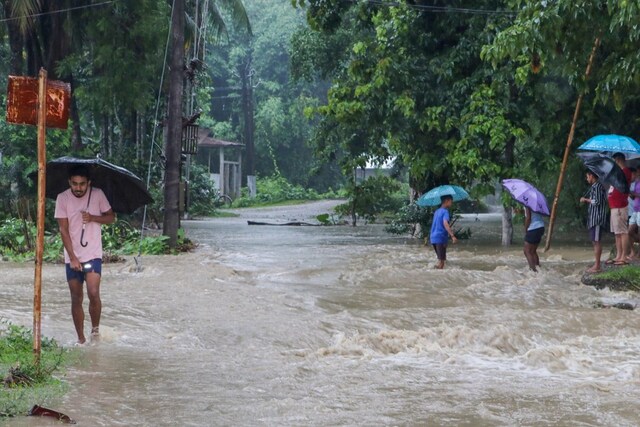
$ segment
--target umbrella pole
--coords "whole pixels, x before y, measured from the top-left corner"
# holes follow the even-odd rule
[[[570,147],[573,141],[577,121],[580,111],[584,93],[581,93],[578,97],[569,134],[567,140],[566,144],[559,176],[551,211],[548,232],[546,236],[546,240],[544,250],[545,252],[549,250],[555,222],[559,197],[562,187],[568,159]],[[587,80],[590,74],[596,51],[600,43],[600,36],[595,38],[595,39],[585,72],[585,80]]]
[[[45,207],[46,173],[46,124],[47,102],[46,96],[47,76],[47,71],[41,67],[39,74],[39,84],[37,110],[37,135],[38,169],[37,208],[37,234],[35,256],[34,292],[33,311],[33,348],[36,367],[39,369],[40,364],[41,346],[41,299],[42,277],[42,266],[44,247]]]

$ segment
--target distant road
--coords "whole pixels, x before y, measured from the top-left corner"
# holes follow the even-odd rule
[[[347,200],[342,199],[338,200],[324,200],[308,202],[303,204],[299,204],[275,206],[251,208],[229,209],[228,211],[238,214],[240,218],[251,220],[260,219],[269,219],[283,221],[303,221],[314,220],[317,215],[328,213],[333,213],[334,208],[338,205],[343,203]]]

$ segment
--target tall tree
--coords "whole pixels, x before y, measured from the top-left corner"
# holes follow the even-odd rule
[[[163,234],[169,237],[168,246],[175,249],[177,242],[177,233],[180,225],[179,214],[179,197],[182,127],[183,107],[184,51],[184,8],[185,0],[173,0],[171,27],[171,43],[168,114],[167,133],[165,148],[166,162],[164,196],[164,211]]]

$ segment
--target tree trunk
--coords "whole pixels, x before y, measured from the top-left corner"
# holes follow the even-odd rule
[[[508,207],[503,207],[502,224],[502,246],[510,246],[513,241],[512,209]],[[510,172],[514,164],[515,139],[511,138],[506,144],[505,149],[505,163]]]
[[[82,136],[80,122],[80,116],[78,108],[77,101],[75,95],[75,84],[73,76],[69,76],[69,81],[71,89],[71,97],[70,114],[72,122],[72,129],[71,140],[72,150],[76,151],[80,151],[83,147],[82,140]]]
[[[163,234],[169,238],[168,242],[169,248],[175,248],[177,244],[177,233],[180,225],[179,212],[179,188],[182,127],[183,72],[184,62],[184,53],[183,49],[184,41],[184,0],[175,0],[172,14],[171,31],[172,49],[171,47],[170,69],[167,136],[165,149],[166,163],[164,197],[164,209]]]
[[[18,20],[12,19],[7,19],[6,23],[7,27],[9,45],[10,49],[10,73],[19,76],[23,74],[24,68],[23,45],[23,36],[18,24]],[[12,17],[12,1],[8,0],[3,1],[4,15],[6,19]]]
[[[512,213],[512,209],[509,207],[504,207],[502,217],[502,246],[510,246],[513,241],[513,230]]]
[[[242,103],[244,127],[245,161],[244,169],[247,176],[247,186],[249,182],[255,175],[255,165],[254,132],[253,94],[252,77],[253,73],[252,64],[252,54],[249,52],[246,62],[240,68],[242,87]]]

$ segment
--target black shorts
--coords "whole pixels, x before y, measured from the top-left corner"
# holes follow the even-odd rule
[[[72,270],[69,263],[66,264],[66,273],[67,281],[76,280],[80,282],[81,284],[84,283],[86,273],[93,272],[97,273],[101,275],[102,265],[102,259],[93,259],[87,262],[81,263],[82,267],[82,271]]]
[[[446,261],[446,254],[447,244],[434,244],[432,245],[436,253],[438,260],[445,261]]]
[[[536,229],[526,231],[525,238],[524,237],[525,242],[532,244],[538,244],[541,242],[543,234],[544,234],[544,227],[541,227]]]

